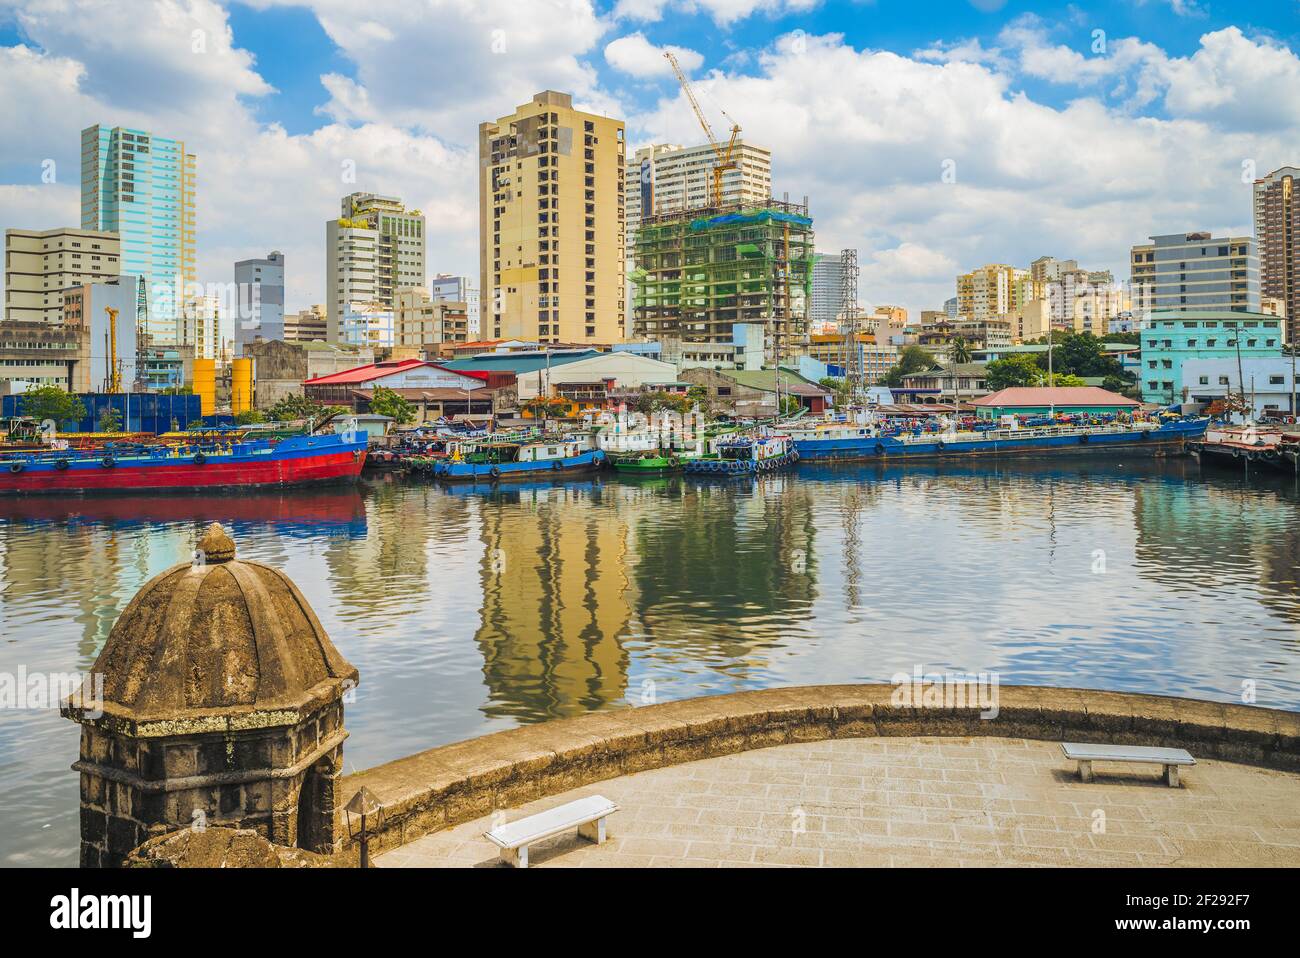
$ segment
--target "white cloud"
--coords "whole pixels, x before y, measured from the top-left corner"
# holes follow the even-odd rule
[[[707,110],[724,108],[743,126],[745,139],[774,149],[774,191],[811,199],[820,249],[859,248],[865,301],[935,309],[951,294],[954,273],[990,261],[1025,263],[1045,253],[1126,274],[1128,246],[1154,233],[1196,228],[1249,231],[1251,193],[1241,181],[1241,160],[1253,158],[1261,172],[1299,160],[1300,103],[1285,93],[1298,87],[1297,57],[1285,46],[1229,28],[1205,34],[1196,52],[1177,58],[1135,38],[1118,38],[1099,56],[1062,47],[1035,21],[1018,20],[989,47],[973,42],[938,43],[911,56],[851,48],[838,36],[785,35],[764,50],[743,50],[693,82]],[[271,90],[213,0],[151,0],[148,8],[90,0],[29,0],[16,13],[30,44],[0,49],[0,125],[17,134],[0,139],[0,163],[12,184],[0,187],[0,218],[5,226],[51,226],[77,222],[78,130],[94,122],[133,124],[183,138],[199,157],[200,278],[228,281],[234,260],[280,248],[288,255],[289,304],[293,309],[324,299],[323,225],[343,194],[357,188],[398,194],[430,216],[430,272],[477,270],[477,127],[547,88],[572,91],[578,105],[625,116],[635,141],[698,143],[702,136],[678,91],[644,112],[625,113],[591,65],[598,56],[629,76],[646,76],[659,51],[637,32],[605,44],[612,21],[597,14],[589,0],[552,0],[524,6],[505,0],[431,0],[422,7],[396,0],[369,0],[359,16],[352,0],[305,0],[355,69],[322,77],[322,128],[299,136],[257,121],[250,107]],[[1019,90],[1026,76],[1078,93],[1065,105],[1045,106]],[[699,3],[714,17],[790,8],[785,3]],[[58,162],[57,183],[40,184],[42,160]],[[343,160],[356,161],[357,182],[341,181]],[[204,29],[205,53],[192,52],[194,29]],[[642,14],[678,7],[649,2]],[[940,180],[948,160],[957,182]]]
[[[1290,132],[1240,129],[1217,116],[1182,114],[1166,118],[1133,115],[1094,96],[1081,97],[1060,108],[1038,103],[1015,89],[1015,77],[989,63],[925,62],[882,51],[855,50],[834,36],[779,41],[764,55],[755,74],[713,74],[697,83],[741,123],[745,139],[772,148],[774,191],[811,199],[820,250],[857,246],[863,266],[863,300],[901,303],[914,309],[936,308],[952,294],[955,273],[988,262],[1026,263],[1042,254],[1065,256],[1126,276],[1128,247],[1154,233],[1196,228],[1250,231],[1250,188],[1241,182],[1241,160],[1253,156],[1263,170],[1292,160],[1300,122],[1286,120]],[[698,142],[690,112],[677,96],[632,123],[638,141]],[[952,161],[956,182],[942,182],[945,161]],[[1211,36],[1203,53],[1224,60]]]
[[[707,14],[720,26],[728,26],[757,14],[775,17],[792,13],[807,12],[820,5],[821,0],[618,0],[613,13],[615,19],[629,19],[647,22],[656,22],[662,19],[667,9],[671,8],[687,13],[699,10]]]
[[[612,40],[605,48],[604,55],[609,65],[620,71],[639,78],[673,77],[672,66],[664,56],[665,51],[671,51],[683,69],[688,75],[703,64],[703,56],[696,51],[671,45],[660,47],[649,42],[642,33],[638,32]]]

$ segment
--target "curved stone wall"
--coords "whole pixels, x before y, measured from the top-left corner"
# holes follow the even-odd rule
[[[360,786],[367,786],[385,806],[374,850],[394,847],[439,829],[587,784],[648,769],[767,746],[827,739],[885,736],[980,736],[1179,747],[1199,758],[1210,758],[1300,772],[1300,713],[1169,697],[1086,690],[1001,685],[996,716],[982,719],[978,707],[922,707],[899,704],[893,684],[798,687],[737,693],[596,713],[514,729],[429,750],[341,778],[334,807],[341,809]],[[354,844],[342,810],[335,820],[335,849]]]

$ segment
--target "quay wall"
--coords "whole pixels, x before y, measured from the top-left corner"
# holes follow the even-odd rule
[[[710,696],[585,715],[526,726],[435,748],[340,778],[336,795],[335,851],[349,849],[356,841],[357,821],[347,822],[342,808],[359,787],[368,787],[384,806],[379,823],[368,822],[373,852],[395,847],[435,831],[570,789],[631,773],[768,746],[840,738],[946,736],[984,736],[1187,748],[1196,759],[1216,759],[1300,773],[1300,714],[1257,707],[1161,696],[1062,688],[1000,686],[997,716],[983,720],[978,708],[921,707],[896,703],[894,685],[865,684],[784,688]]]

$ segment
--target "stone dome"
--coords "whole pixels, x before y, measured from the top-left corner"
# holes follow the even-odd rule
[[[337,651],[301,592],[285,574],[265,564],[236,559],[234,542],[216,522],[199,541],[193,563],[178,564],[151,579],[132,600],[114,626],[92,670],[101,677],[103,714],[111,723],[165,723],[176,731],[291,725],[356,684],[358,673]],[[77,718],[98,723],[83,707]]]

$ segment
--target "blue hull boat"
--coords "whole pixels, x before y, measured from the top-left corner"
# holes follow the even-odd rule
[[[432,472],[436,478],[450,482],[490,482],[520,480],[536,480],[551,476],[556,477],[578,473],[587,473],[601,468],[605,460],[605,453],[600,450],[591,450],[575,455],[537,461],[522,461],[489,463],[445,460],[436,463]]]
[[[1183,451],[1185,442],[1204,436],[1209,419],[1172,421],[1159,426],[1148,423],[1111,424],[1102,426],[1053,426],[1038,428],[992,430],[980,433],[902,435],[898,436],[873,435],[874,430],[845,428],[826,438],[795,436],[794,446],[802,461],[929,460],[971,457],[1026,458],[1060,455],[1092,455],[1107,454],[1166,455]]]

